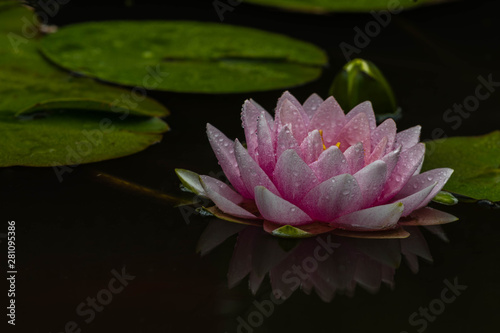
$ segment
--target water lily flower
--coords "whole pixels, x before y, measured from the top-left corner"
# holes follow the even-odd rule
[[[233,141],[212,125],[207,124],[208,139],[221,167],[231,186],[210,176],[200,176],[196,192],[209,198],[215,203],[217,211],[227,219],[258,224],[264,222],[264,227],[271,231],[286,225],[305,230],[313,225],[317,228],[340,229],[359,232],[391,230],[406,222],[430,202],[442,188],[454,170],[448,168],[436,169],[421,173],[425,150],[425,144],[419,142],[420,125],[398,132],[395,123],[391,118],[378,125],[370,102],[363,102],[345,114],[333,96],[324,100],[314,93],[302,104],[287,91],[278,101],[274,118],[263,108],[251,99],[244,102],[242,113],[242,119],[245,135],[246,147],[237,139]]]

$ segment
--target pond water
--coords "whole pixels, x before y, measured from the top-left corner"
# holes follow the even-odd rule
[[[206,122],[210,122],[231,138],[244,138],[240,122],[241,104],[250,97],[272,112],[282,90],[256,93],[221,95],[180,94],[153,92],[149,94],[167,106],[172,114],[166,120],[171,127],[161,143],[133,156],[75,167],[60,182],[51,168],[0,168],[0,194],[3,220],[16,220],[17,260],[18,271],[16,285],[17,322],[15,330],[23,332],[213,332],[490,332],[498,328],[496,316],[499,310],[500,211],[473,204],[461,204],[450,207],[430,204],[460,218],[459,222],[443,225],[441,231],[421,229],[411,241],[374,241],[339,238],[293,242],[274,239],[253,228],[247,229],[198,215],[188,208],[174,207],[172,203],[129,186],[119,186],[107,180],[115,177],[161,193],[183,195],[173,168],[184,168],[203,174],[217,174],[220,170],[205,135]],[[403,112],[397,128],[404,129],[419,124],[423,126],[422,139],[430,139],[436,131],[451,136],[484,134],[500,128],[500,91],[494,93],[457,126],[442,118],[445,111],[474,93],[480,75],[500,81],[498,34],[500,30],[493,1],[465,1],[410,11],[393,17],[390,23],[356,55],[376,63],[392,84]],[[282,33],[314,43],[329,52],[330,64],[319,80],[290,90],[301,102],[314,91],[325,98],[334,76],[346,62],[339,48],[340,42],[354,43],[355,27],[363,28],[374,18],[369,14],[339,14],[321,17],[280,11],[242,4],[225,14],[224,24],[238,24]],[[135,7],[123,7],[120,0],[99,7],[99,2],[73,0],[52,19],[58,26],[81,21],[112,19],[189,19],[218,22],[212,3],[204,1],[158,6],[145,2]],[[285,292],[300,283],[303,290],[296,290],[284,301],[275,300],[271,294],[278,289]],[[325,260],[312,259],[317,245],[330,241],[337,245],[323,248]],[[316,266],[310,278],[289,272],[295,266],[306,270]]]

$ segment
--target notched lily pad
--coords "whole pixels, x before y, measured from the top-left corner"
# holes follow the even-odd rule
[[[183,92],[206,93],[227,93],[270,90],[300,85],[315,79],[321,74],[321,67],[327,63],[326,54],[320,49],[310,44],[281,35],[249,28],[210,23],[183,21],[111,21],[107,22],[91,22],[76,24],[59,29],[56,33],[46,36],[41,43],[41,50],[51,61],[73,72],[111,82],[133,86],[142,85],[149,89]],[[151,78],[145,83],[145,76],[151,74]]]
[[[38,166],[75,165],[115,158],[135,153],[161,140],[161,133],[168,130],[168,125],[156,117],[168,115],[168,110],[157,102],[141,94],[142,89],[128,90],[99,83],[92,79],[72,76],[47,62],[39,53],[36,32],[39,25],[32,11],[28,8],[19,5],[15,6],[10,2],[0,7],[0,97],[0,128],[3,136],[0,145],[0,166],[11,166],[15,165]],[[26,20],[30,22],[34,35],[27,38],[23,32],[23,26],[27,25]]]
[[[447,167],[454,169],[454,173],[444,187],[444,190],[458,195],[459,200],[463,196],[471,198],[484,203],[488,201],[500,203],[500,131],[496,131],[486,135],[474,137],[454,137],[427,142],[427,150],[423,168],[424,171],[436,168]],[[491,203],[492,207],[496,204]]]

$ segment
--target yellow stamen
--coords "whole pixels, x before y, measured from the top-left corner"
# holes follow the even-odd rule
[[[327,147],[326,147],[323,136],[323,130],[319,130],[319,133],[321,137],[323,148],[323,150],[326,150]],[[340,144],[342,143],[339,142],[335,145],[339,148],[340,148]]]
[[[326,150],[326,146],[324,142],[323,135],[323,130],[319,130],[319,133],[321,137],[323,148],[323,150]]]

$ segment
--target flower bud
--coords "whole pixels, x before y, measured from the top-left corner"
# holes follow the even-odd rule
[[[348,110],[365,101],[370,101],[378,118],[385,118],[400,113],[393,92],[388,82],[379,69],[372,62],[358,58],[347,63],[335,78],[330,89],[330,95],[333,95],[344,110]]]

